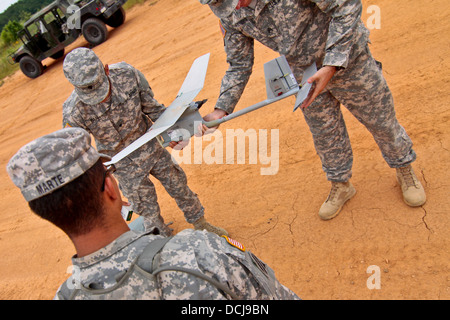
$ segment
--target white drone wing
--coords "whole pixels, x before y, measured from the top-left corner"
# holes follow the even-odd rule
[[[196,59],[190,69],[178,93],[176,98],[172,103],[157,120],[147,132],[135,141],[115,155],[109,162],[105,163],[106,166],[116,163],[124,158],[142,146],[146,143],[174,125],[179,118],[202,89],[204,85],[210,54],[208,53]]]

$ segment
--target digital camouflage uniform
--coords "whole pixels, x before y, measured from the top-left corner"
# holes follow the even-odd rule
[[[94,252],[79,257],[76,255],[72,258],[73,266],[72,276],[60,286],[54,298],[59,300],[66,299],[208,299],[299,299],[294,293],[279,283],[272,269],[247,250],[243,245],[231,239],[210,232],[187,229],[172,237],[165,237],[154,234],[155,229],[140,231],[129,230],[121,227],[121,234],[117,237],[114,232],[114,240]],[[6,169],[12,181],[21,191],[26,201],[30,202],[35,200],[47,202],[53,200],[46,197],[76,180],[92,168],[99,160],[108,161],[112,158],[99,152],[91,145],[91,137],[86,130],[79,128],[65,128],[39,138],[22,147],[9,161]],[[60,226],[73,239],[78,237],[68,230],[77,225],[86,231],[83,235],[94,236],[100,231],[105,232],[103,226],[85,229],[91,220],[82,215],[73,220],[74,217],[65,217],[67,212],[63,210],[52,211],[51,207],[34,211],[40,216]],[[112,214],[116,214],[121,219],[119,210],[101,214],[102,208],[98,208],[98,215],[111,218],[106,224],[110,226],[115,224]],[[56,199],[62,205],[66,200]]]
[[[104,102],[92,104],[103,98],[101,93],[91,97],[83,95],[82,89],[76,87],[69,98],[63,103],[63,126],[80,127],[86,130],[94,136],[97,148],[101,152],[113,156],[143,135],[164,111],[165,107],[154,99],[154,94],[143,74],[139,71],[125,62],[109,65],[109,79],[111,86],[111,97]],[[124,195],[132,205],[135,212],[145,217],[145,222],[148,226],[153,225],[158,226],[161,232],[168,232],[160,213],[155,187],[149,178],[149,173],[159,180],[169,194],[173,197],[189,223],[196,221],[204,215],[204,209],[195,193],[189,189],[184,171],[176,164],[172,160],[169,152],[160,146],[155,138],[115,165],[117,170],[114,174]],[[77,54],[84,55],[88,49],[81,48],[71,52],[70,58],[65,60],[64,67],[70,70],[70,63],[77,60]],[[87,66],[79,69],[86,79],[86,74],[95,73],[97,70],[89,70]],[[72,83],[77,83],[77,73],[69,77]],[[80,100],[80,95],[86,100],[90,99],[88,104]],[[101,92],[103,88],[96,88]]]
[[[389,166],[395,168],[403,167],[414,161],[416,157],[411,140],[396,118],[392,96],[377,62],[372,57],[368,47],[369,33],[361,20],[362,5],[360,0],[310,0],[255,0],[252,7],[245,7],[234,11],[230,16],[222,17],[217,11],[217,6],[222,0],[199,0],[204,4],[209,4],[212,10],[219,16],[229,68],[223,79],[216,107],[229,113],[233,111],[250,77],[254,60],[254,39],[286,57],[299,83],[306,68],[314,62],[319,66],[336,66],[338,70],[325,89],[303,113],[314,139],[315,147],[322,162],[322,167],[330,181],[342,182],[350,179],[353,157],[350,142],[344,120],[340,108],[340,102],[371,132]]]
[[[154,249],[158,252],[153,259],[136,260],[143,253],[145,248],[152,248],[159,241],[163,241],[163,237],[141,232],[129,231],[102,249],[87,256],[79,258],[75,256],[71,259],[74,265],[72,276],[58,290],[55,299],[121,299],[184,300],[193,299],[197,300],[254,299],[300,299],[297,295],[285,287],[276,279],[272,270],[238,243],[236,247],[228,243],[227,239],[205,231],[187,229],[166,240],[162,249]],[[183,268],[177,271],[169,270],[158,273],[157,269]],[[204,279],[213,279],[213,283]],[[225,289],[220,289],[217,283]]]

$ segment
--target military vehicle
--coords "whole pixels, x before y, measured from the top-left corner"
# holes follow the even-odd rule
[[[16,52],[10,55],[12,63],[19,63],[22,71],[25,75],[31,78],[37,78],[45,71],[41,61],[49,57],[56,59],[63,58],[65,51],[65,47],[72,43],[82,34],[87,42],[93,46],[98,45],[107,39],[108,31],[106,25],[116,28],[124,23],[125,19],[125,12],[122,6],[128,0],[57,0],[47,6],[35,14],[24,24],[24,28],[19,33],[19,37],[23,44]]]

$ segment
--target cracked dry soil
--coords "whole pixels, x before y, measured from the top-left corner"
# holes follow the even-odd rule
[[[332,221],[321,221],[316,212],[327,196],[329,188],[313,145],[310,133],[301,114],[292,112],[294,99],[287,99],[226,123],[219,128],[223,134],[229,129],[279,130],[279,166],[275,175],[261,175],[262,164],[226,164],[182,164],[189,180],[189,186],[199,195],[210,221],[227,229],[230,234],[272,267],[280,281],[304,299],[449,299],[449,238],[450,172],[447,167],[450,157],[449,98],[450,72],[449,38],[450,26],[450,3],[446,0],[404,0],[400,1],[364,0],[363,20],[369,18],[366,9],[369,5],[378,5],[381,11],[381,29],[371,30],[371,50],[376,59],[382,61],[385,75],[394,96],[398,118],[413,140],[418,157],[413,166],[427,193],[427,204],[418,208],[411,208],[403,203],[394,170],[388,168],[372,138],[365,128],[343,109],[354,151],[353,183],[358,193]],[[227,68],[218,22],[207,7],[203,7],[195,0],[161,0],[147,2],[128,11],[126,24],[110,32],[109,40],[93,49],[106,64],[125,61],[140,69],[147,77],[159,101],[167,105],[173,101],[194,59],[210,51],[211,56],[205,87],[197,98],[209,100],[201,110],[203,115],[211,111],[217,98],[221,79]],[[14,188],[3,168],[0,183],[4,208],[0,220],[0,299],[51,299],[61,282],[69,276],[67,272],[75,248],[61,231],[31,214],[18,189]],[[0,160],[2,169],[12,155],[24,144],[61,127],[61,105],[73,90],[62,74],[62,62],[48,59],[45,75],[31,81],[19,72],[6,79],[0,90]],[[255,71],[236,110],[265,99],[263,64],[278,55],[256,43]],[[175,233],[189,226],[175,203],[156,181],[160,205],[166,221],[172,221]],[[367,284],[372,265],[379,268],[380,289],[369,289]],[[82,38],[66,50],[88,45]],[[203,149],[211,142],[204,141]]]

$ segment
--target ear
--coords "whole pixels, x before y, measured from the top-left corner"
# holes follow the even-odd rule
[[[121,198],[117,185],[116,181],[114,179],[111,175],[107,175],[105,178],[105,188],[104,192],[106,196],[107,196],[113,201],[114,201]]]

